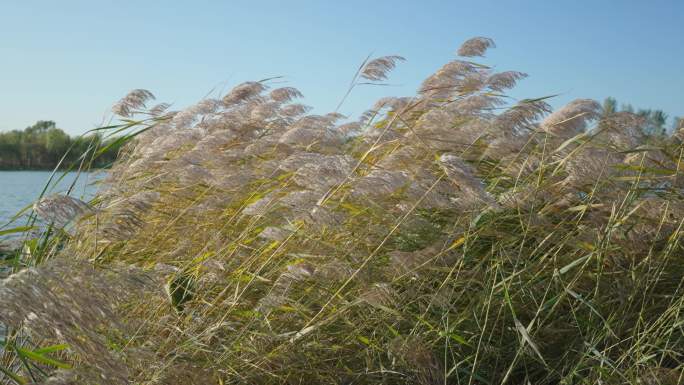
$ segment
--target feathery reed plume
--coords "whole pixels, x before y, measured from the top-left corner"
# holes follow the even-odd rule
[[[247,101],[252,100],[260,95],[266,88],[264,84],[260,82],[249,81],[240,84],[233,88],[229,93],[224,96],[222,100],[225,106],[229,106],[243,102]]]
[[[170,104],[166,103],[160,103],[150,108],[148,112],[151,116],[159,116],[163,114],[170,106]]]
[[[134,89],[121,99],[112,107],[112,111],[117,115],[124,117],[129,117],[145,108],[147,101],[156,99],[150,91],[143,89]]]
[[[515,71],[505,71],[507,72],[496,73],[490,76],[486,79],[486,83],[487,87],[494,91],[505,91],[503,90],[514,88],[518,81],[527,77],[528,75],[524,73]]]
[[[291,104],[283,107],[280,111],[281,114],[287,117],[291,117],[292,118],[300,116],[305,114],[311,110],[311,107],[300,104]]]
[[[378,111],[382,109],[387,109],[391,112],[398,112],[402,110],[408,106],[414,99],[410,97],[385,97],[380,99],[374,104],[373,109]]]
[[[144,295],[152,301],[159,294],[156,286],[160,281],[131,266],[111,266],[106,270],[99,270],[87,262],[59,260],[48,262],[42,266],[21,271],[0,282],[0,305],[4,311],[0,313],[0,320],[6,325],[25,328],[37,337],[68,344],[69,349],[82,361],[80,366],[55,375],[53,382],[62,377],[76,377],[85,382],[103,382],[109,384],[126,384],[130,373],[124,361],[110,350],[102,330],[108,330],[112,337],[126,333],[126,326],[117,315],[116,306],[130,295]],[[69,369],[70,365],[60,365]]]
[[[468,164],[457,156],[452,154],[445,153],[440,156],[439,161],[440,166],[450,180],[460,189],[462,193],[459,199],[464,203],[465,207],[477,207],[483,203],[494,207],[498,206],[492,198],[484,189],[482,181],[473,175],[474,171],[473,167]]]
[[[616,165],[622,162],[621,157],[610,151],[599,148],[585,148],[571,156],[566,162],[566,170],[569,174],[564,181],[564,184],[580,189],[595,185],[602,181],[610,182],[610,176],[614,175]]]
[[[291,87],[283,87],[272,90],[269,94],[270,97],[273,101],[281,103],[285,103],[289,102],[294,99],[298,98],[302,98],[303,96],[301,92],[295,88]]]
[[[444,65],[436,72],[424,80],[420,87],[419,92],[425,97],[439,99],[446,99],[456,91],[457,87],[461,84],[463,79],[475,71],[477,67],[472,63],[459,60],[454,60]]]
[[[555,111],[542,121],[540,125],[542,130],[548,133],[564,138],[568,138],[576,135],[584,131],[588,122],[600,117],[601,105],[595,101],[588,99],[576,99],[566,105],[560,109]]]
[[[85,215],[94,213],[93,208],[85,202],[67,195],[53,194],[42,198],[33,204],[33,209],[38,216],[47,222],[59,227],[64,227],[75,220]]]
[[[458,114],[473,116],[478,116],[484,113],[489,113],[493,109],[504,104],[501,98],[489,95],[478,94],[465,97],[454,101],[454,102],[447,105],[448,109]]]
[[[322,155],[316,154],[315,159],[302,165],[296,169],[292,180],[299,185],[315,191],[325,191],[343,182],[352,173],[353,169],[357,162],[354,158],[344,155]]]
[[[389,72],[393,70],[398,62],[405,61],[405,58],[395,55],[390,55],[376,58],[367,62],[363,67],[360,72],[361,77],[371,81],[381,81],[386,80]]]
[[[505,135],[507,135],[532,130],[536,124],[537,120],[542,116],[551,111],[551,107],[547,103],[542,100],[523,100],[496,117],[492,125]]]
[[[457,51],[457,56],[468,57],[478,57],[484,56],[485,52],[491,47],[495,47],[495,43],[491,38],[481,37],[475,37],[465,41],[459,48]]]
[[[336,127],[337,130],[344,135],[352,135],[357,133],[361,131],[363,126],[361,122],[350,122],[343,124]]]

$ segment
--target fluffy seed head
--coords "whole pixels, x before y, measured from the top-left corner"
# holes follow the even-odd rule
[[[276,102],[285,103],[290,101],[294,99],[303,97],[301,92],[295,88],[291,87],[281,87],[283,88],[278,88],[271,91],[269,95],[272,100]]]
[[[464,42],[460,47],[457,52],[458,55],[464,57],[469,57],[484,56],[485,52],[491,47],[495,47],[495,43],[491,38],[481,37],[474,37]]]
[[[541,125],[541,129],[548,133],[563,137],[571,137],[578,134],[584,130],[588,122],[600,116],[601,107],[599,103],[593,100],[587,99],[576,99],[563,107],[555,111],[542,121]]]
[[[401,61],[405,61],[405,58],[395,55],[385,56],[368,61],[363,67],[360,73],[360,76],[371,81],[381,81],[386,80],[389,72],[395,68],[397,63]]]
[[[262,92],[267,88],[260,82],[249,81],[240,84],[232,89],[228,94],[224,96],[223,100],[224,104],[228,106],[240,103],[245,101],[250,100],[258,96]]]
[[[486,81],[487,87],[494,91],[501,91],[515,87],[518,80],[526,78],[527,74],[521,72],[513,71],[508,71],[504,72],[498,73],[489,76]]]
[[[166,103],[161,103],[156,105],[149,109],[148,113],[153,116],[159,116],[163,114],[170,106],[170,104]]]
[[[517,132],[524,128],[530,128],[542,116],[552,110],[551,108],[546,102],[539,100],[535,100],[531,101],[527,100],[523,100],[501,114],[494,120],[494,125],[496,129],[498,129],[505,135]]]
[[[477,67],[472,63],[461,60],[453,60],[443,66],[436,72],[423,81],[418,93],[434,98],[446,98],[461,85],[463,85],[463,80],[477,71]]]
[[[129,117],[145,107],[145,104],[150,100],[154,100],[155,98],[153,94],[149,91],[144,89],[134,89],[121,99],[112,107],[112,111],[117,115],[124,117]]]
[[[94,211],[87,203],[75,198],[65,195],[56,194],[42,198],[34,204],[33,208],[37,215],[46,221],[60,227],[64,227],[79,217]]]
[[[282,108],[280,111],[281,114],[286,117],[297,117],[302,115],[306,113],[311,110],[311,107],[301,104],[291,104]]]

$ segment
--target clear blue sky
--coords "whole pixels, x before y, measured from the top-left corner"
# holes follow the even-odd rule
[[[132,88],[148,88],[162,101],[173,102],[177,108],[196,101],[214,88],[228,87],[240,82],[281,75],[306,95],[305,102],[323,113],[333,109],[344,93],[352,74],[367,54],[400,54],[409,59],[394,72],[390,81],[398,86],[358,89],[340,111],[353,116],[367,108],[376,98],[387,95],[411,95],[423,78],[454,57],[454,51],[464,39],[477,35],[492,37],[499,47],[490,52],[485,62],[501,70],[520,70],[531,75],[511,94],[516,97],[533,97],[562,93],[552,104],[558,105],[578,97],[601,99],[611,95],[640,107],[661,108],[672,116],[684,114],[684,0],[614,1],[591,0],[479,1],[370,1],[277,1],[125,1],[18,1],[0,0],[0,130],[23,128],[38,120],[54,120],[71,135],[99,125],[110,105]]]

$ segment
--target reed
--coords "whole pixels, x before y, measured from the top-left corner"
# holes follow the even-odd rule
[[[46,196],[35,208],[44,218],[60,218],[36,250],[16,257],[15,273],[0,284],[0,320],[11,328],[1,367],[7,383],[206,384],[364,384],[682,384],[684,254],[681,241],[684,207],[680,166],[684,149],[680,131],[664,138],[645,135],[642,121],[634,114],[607,112],[592,100],[577,100],[553,112],[544,97],[511,102],[503,93],[526,75],[513,71],[497,73],[489,65],[473,62],[495,44],[480,36],[464,43],[457,58],[427,78],[415,96],[382,99],[356,122],[337,114],[308,115],[296,88],[272,88],[269,81],[242,83],[220,98],[202,100],[182,111],[167,112],[168,105],[148,106],[154,95],[137,89],[117,103],[115,110],[128,130],[127,143],[94,200],[87,203]],[[369,58],[356,73],[349,92],[362,80],[377,85],[403,57]]]

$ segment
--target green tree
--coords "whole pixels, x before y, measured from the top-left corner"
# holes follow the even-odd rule
[[[49,129],[45,134],[45,145],[48,155],[50,159],[51,163],[58,163],[60,158],[68,151],[71,144],[72,140],[65,132],[58,128],[54,127]]]
[[[64,162],[59,166],[64,167],[84,160],[89,161],[91,157],[81,157],[87,153],[93,155],[96,149],[106,147],[114,142],[116,138],[105,140],[97,134],[87,136],[71,137],[58,127],[54,121],[39,121],[21,131],[16,130],[0,133],[0,169],[52,169],[57,166],[64,156]],[[115,160],[120,146],[112,146],[95,160],[92,166],[97,168],[108,167]]]
[[[614,113],[617,112],[617,101],[614,97],[609,97],[604,100],[603,107],[603,114],[605,115],[609,115]]]
[[[33,125],[26,128],[25,131],[28,134],[39,134],[47,131],[50,129],[52,129],[56,128],[56,123],[53,121],[42,121],[42,120],[37,122]]]

